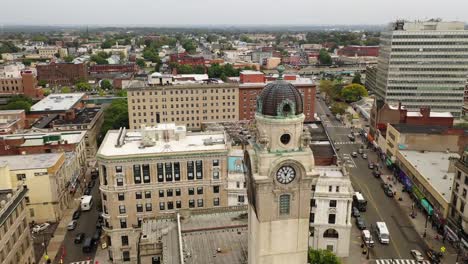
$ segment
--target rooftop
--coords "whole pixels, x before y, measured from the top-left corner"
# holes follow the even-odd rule
[[[68,93],[66,94],[51,94],[37,103],[32,106],[30,112],[48,111],[65,111],[71,109],[76,104],[81,101],[86,94],[84,93]]]
[[[42,169],[47,169],[55,165],[59,161],[63,154],[64,153],[49,153],[45,154],[40,154],[24,155],[6,156],[2,156],[1,158],[3,162],[8,163],[10,170],[19,170]]]
[[[21,187],[20,187],[16,190],[9,189],[5,190],[0,190],[0,201],[5,201],[6,203],[4,208],[0,207],[0,226],[4,225],[3,224],[8,218],[15,210],[22,200],[26,194],[28,190],[28,189]]]
[[[227,151],[226,138],[223,131],[196,133],[187,132],[185,126],[177,126],[174,124],[159,124],[155,127],[145,127],[140,130],[132,130],[126,131],[126,129],[114,130],[108,132],[98,151],[99,156],[115,157],[133,155],[172,155],[177,152],[182,153],[196,153],[213,151],[217,152],[222,151]]]
[[[449,130],[449,128],[443,126],[423,125],[418,125],[401,123],[399,124],[391,124],[393,127],[401,133],[408,133],[419,134],[417,133],[424,134],[442,134]]]
[[[404,150],[399,150],[399,151],[407,162],[418,171],[431,186],[441,195],[448,204],[450,202],[451,190],[455,174],[454,172],[449,172],[449,158],[454,157],[458,158],[460,157],[457,153],[437,152],[428,152]]]
[[[88,124],[92,122],[97,115],[101,110],[103,108],[99,107],[88,107],[77,110],[77,112],[75,117],[73,120],[61,119],[54,120],[53,123],[54,126],[62,125],[81,124]]]
[[[240,74],[251,75],[257,75],[259,74],[264,75],[264,73],[260,71],[246,70],[244,70],[240,72]]]
[[[86,131],[72,131],[68,132],[57,132],[41,133],[35,132],[20,134],[0,135],[0,140],[7,140],[5,141],[12,140],[23,139],[25,140],[23,144],[21,144],[22,147],[31,146],[40,146],[49,143],[57,142],[60,140],[66,141],[69,144],[76,144],[80,143],[85,136]]]
[[[0,110],[0,116],[5,114],[6,115],[16,114],[20,114],[26,111],[24,110]]]

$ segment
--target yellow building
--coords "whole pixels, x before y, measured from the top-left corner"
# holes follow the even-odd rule
[[[26,185],[29,189],[28,196],[25,198],[29,214],[29,220],[34,221],[39,223],[48,221],[55,222],[59,220],[63,215],[64,210],[68,207],[72,198],[67,184],[71,179],[72,175],[67,174],[71,166],[79,166],[78,162],[67,162],[66,153],[49,153],[45,154],[24,155],[8,156],[2,156],[0,166],[0,189],[13,189],[20,185]]]

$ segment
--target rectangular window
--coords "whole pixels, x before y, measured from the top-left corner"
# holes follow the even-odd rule
[[[219,198],[214,198],[213,201],[213,205],[215,206],[219,206],[220,202],[219,204]]]
[[[152,204],[150,203],[146,203],[145,206],[146,211],[148,212],[152,211]]]
[[[213,166],[219,166],[219,160],[217,159],[215,160],[213,160]]]
[[[120,227],[123,228],[127,228],[127,223],[126,219],[120,219]]]
[[[24,174],[16,174],[18,182],[19,181],[27,180],[26,179],[26,175]]]
[[[173,180],[172,167],[172,163],[165,163],[165,169],[166,181],[171,181]]]
[[[329,214],[328,221],[329,224],[335,224],[336,222],[336,214]]]
[[[136,184],[141,184],[141,166],[139,165],[135,165],[133,166],[134,182]]]
[[[121,240],[122,246],[128,246],[129,242],[128,240],[128,236],[121,236]]]
[[[157,174],[158,182],[163,182],[164,180],[164,175],[163,177],[164,173],[163,170],[164,168],[162,163],[157,163]]]
[[[315,213],[311,213],[310,216],[310,223],[314,223],[315,219]]]
[[[118,178],[116,179],[117,185],[118,186],[123,186],[123,178]]]
[[[194,208],[195,206],[195,200],[191,199],[190,201],[189,199],[189,208]]]
[[[240,188],[240,182],[236,182],[236,188]]]
[[[143,205],[141,204],[137,204],[136,206],[137,212],[143,212]]]
[[[460,180],[461,178],[461,171],[458,171],[457,174],[457,179]]]
[[[219,193],[219,186],[213,186],[213,193]]]
[[[180,209],[181,207],[181,201],[176,201],[176,208]]]
[[[280,195],[279,202],[279,211],[280,215],[289,215],[290,211],[290,195],[286,194],[282,195]]]
[[[329,203],[329,207],[334,208],[336,208],[337,202],[337,200],[330,200]]]
[[[104,192],[102,195],[102,198],[105,202],[107,200],[107,196]]]
[[[180,163],[178,162],[174,162],[174,180],[176,181],[180,181]]]
[[[329,186],[329,192],[332,192],[332,186]]]
[[[203,179],[203,164],[202,160],[197,160],[196,163],[195,167],[196,171],[196,179]]]
[[[192,188],[188,188],[188,195],[194,195],[195,193],[194,192],[194,188],[190,187]]]
[[[197,187],[197,194],[199,195],[203,194],[203,187]]]
[[[311,188],[312,191],[315,191],[316,189],[316,185],[312,185]]]
[[[119,205],[119,213],[121,214],[125,214],[126,212],[125,205]]]
[[[174,209],[173,203],[174,202],[171,201],[167,202],[168,211],[169,210],[170,210]]]
[[[164,210],[165,210],[165,203],[164,202],[160,202],[159,205],[161,211]]]
[[[167,197],[172,197],[173,195],[173,189],[168,189],[167,192]]]
[[[217,180],[218,178],[219,180],[219,171],[215,170],[217,171],[213,171],[213,179]]]
[[[181,194],[181,189],[177,188],[178,189],[175,189],[176,196],[180,196]]]
[[[194,162],[192,161],[188,161],[187,164],[187,179],[189,180],[193,180],[194,178]]]
[[[198,199],[197,202],[197,207],[203,207],[203,199]]]
[[[245,202],[245,198],[244,195],[239,195],[238,198],[238,203],[244,203]]]
[[[159,190],[159,197],[164,197],[164,190]]]
[[[121,201],[125,200],[125,198],[124,193],[118,193],[118,200]]]
[[[311,199],[310,206],[312,207],[316,207],[316,200],[315,199]]]
[[[123,251],[122,255],[123,253],[123,261],[128,261],[132,260],[130,258],[130,252],[128,251]]]
[[[464,180],[464,184],[467,185],[468,185],[468,175],[466,176],[465,176]]]
[[[149,164],[144,164],[142,165],[143,177],[143,182],[146,183],[150,183],[151,179],[150,181],[150,168]]]
[[[151,197],[151,191],[145,191],[145,197],[146,199],[150,199]]]
[[[336,186],[336,192],[339,192],[340,190],[340,186]]]
[[[106,166],[102,165],[104,166],[101,166],[102,175],[103,177],[104,185],[107,185],[108,184],[107,179],[107,170]]]
[[[138,199],[142,199],[142,193],[140,192],[136,192],[135,194],[135,198]]]
[[[122,173],[123,171],[122,166],[115,166],[115,172],[118,173]]]

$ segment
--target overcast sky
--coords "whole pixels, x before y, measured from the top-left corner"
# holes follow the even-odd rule
[[[100,25],[244,25],[250,24],[265,25],[292,24],[296,25],[351,24],[383,24],[398,18],[410,19],[441,18],[445,20],[453,20],[468,21],[468,0],[320,0],[228,0],[87,0],[0,0],[0,24],[28,24],[55,25],[59,24]]]

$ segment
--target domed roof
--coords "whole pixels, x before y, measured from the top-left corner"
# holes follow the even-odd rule
[[[270,83],[266,85],[257,99],[257,112],[263,115],[276,117],[279,116],[298,115],[303,113],[303,102],[302,95],[295,86],[288,82],[282,80],[280,71],[280,77],[277,81]]]

